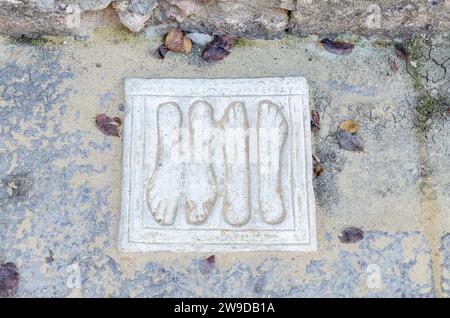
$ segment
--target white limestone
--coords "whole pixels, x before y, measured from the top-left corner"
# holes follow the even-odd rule
[[[224,79],[125,79],[125,94],[127,113],[124,125],[123,187],[119,242],[120,250],[126,252],[164,251],[184,252],[245,251],[308,251],[316,249],[315,204],[312,183],[312,161],[308,85],[302,77],[283,78]]]

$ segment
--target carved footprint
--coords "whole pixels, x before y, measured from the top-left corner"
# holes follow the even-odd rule
[[[249,176],[249,159],[247,130],[249,125],[244,104],[240,102],[235,102],[230,105],[225,112],[222,122],[224,130],[224,138],[225,180],[225,191],[223,207],[223,214],[224,218],[230,225],[241,226],[247,223],[250,219]]]
[[[172,157],[173,153],[179,145],[179,138],[176,134],[181,126],[181,112],[179,107],[176,103],[168,102],[158,106],[157,113],[157,119],[158,141],[156,162],[154,171],[151,177],[146,190],[147,202],[148,207],[157,222],[162,225],[173,225],[175,218],[179,199],[181,192],[181,177],[182,171],[180,166]]]
[[[202,101],[196,101],[191,106],[189,110],[190,128],[190,136],[191,158],[194,161],[187,167],[186,176],[185,201],[186,219],[188,223],[195,224],[201,224],[205,222],[212,210],[216,201],[218,189],[216,179],[211,162],[204,162],[204,151],[211,152],[212,130],[214,126],[213,115],[213,109],[209,103]],[[210,152],[207,156],[211,156]],[[201,157],[199,162],[199,155]]]
[[[280,171],[281,153],[287,137],[288,126],[285,118],[278,106],[269,101],[263,101],[259,104],[257,120],[259,176],[259,202],[261,214],[263,221],[270,224],[279,224],[285,219],[285,205],[282,197],[281,184],[281,176]]]

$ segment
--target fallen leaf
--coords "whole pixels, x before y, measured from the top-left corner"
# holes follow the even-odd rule
[[[207,258],[199,261],[199,269],[202,274],[207,274],[211,272],[215,267],[215,255],[212,255]]]
[[[324,168],[321,164],[317,163],[315,163],[313,167],[313,170],[316,175],[316,176],[320,176],[324,173],[325,169]]]
[[[121,119],[118,117],[113,117],[112,120],[118,124],[120,126],[122,123]]]
[[[359,127],[357,123],[353,120],[347,120],[345,121],[344,121],[340,124],[339,129],[346,131],[352,134],[355,134],[358,130]]]
[[[396,43],[394,47],[395,47],[395,52],[398,57],[406,62],[409,62],[411,58],[411,57],[403,43]]]
[[[360,241],[364,238],[364,233],[362,229],[354,227],[349,227],[342,230],[342,236],[338,237],[341,242],[342,243],[347,244],[356,243]]]
[[[389,58],[389,63],[391,70],[395,76],[396,72],[397,74],[398,68],[398,67],[396,63],[393,59]]]
[[[160,45],[157,49],[155,53],[157,58],[158,57],[160,59],[164,59],[168,51],[168,48],[167,48],[164,44]]]
[[[311,113],[311,129],[313,133],[315,133],[319,132],[320,128],[320,116],[318,112],[314,110],[312,110]]]
[[[216,36],[212,42],[208,44],[202,54],[203,59],[209,62],[214,62],[222,60],[230,54],[230,51],[233,47],[237,37],[233,35],[227,35],[223,36]]]
[[[315,161],[319,163],[321,162],[319,157],[315,154],[313,152],[312,156]]]
[[[118,127],[120,126],[120,123],[104,114],[100,114],[96,116],[95,122],[97,127],[100,131],[106,135],[111,136],[115,136],[119,137]]]
[[[210,264],[214,264],[215,262],[215,255],[210,255],[212,256],[210,256],[205,260]]]
[[[183,42],[184,36],[182,30],[179,28],[175,28],[171,30],[170,30],[166,36],[165,41],[165,47],[169,50],[173,51],[174,52],[182,52],[184,47],[184,40]]]
[[[362,139],[358,135],[350,133],[344,130],[339,129],[337,133],[337,137],[340,147],[346,150],[353,151],[364,151],[364,147]]]
[[[186,54],[190,53],[190,52],[192,48],[192,43],[190,39],[186,37],[184,37],[183,40],[183,48],[182,52]]]
[[[9,263],[0,264],[0,298],[7,297],[11,297],[15,296],[18,288],[20,277],[17,266],[11,262],[7,262]]]
[[[320,41],[320,42],[328,52],[339,55],[349,55],[352,53],[354,46],[352,43],[341,42],[339,41],[334,41],[327,38],[324,39]]]

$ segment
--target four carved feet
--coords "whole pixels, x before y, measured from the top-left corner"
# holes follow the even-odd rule
[[[189,108],[189,148],[190,155],[188,164],[184,167],[170,156],[180,151],[180,137],[175,134],[181,130],[182,112],[176,103],[165,103],[158,106],[157,113],[157,123],[158,139],[156,165],[146,190],[148,207],[154,218],[160,225],[170,225],[174,223],[181,195],[185,194],[185,216],[188,223],[197,225],[206,222],[213,209],[218,197],[218,187],[212,164],[202,160],[211,158],[212,144],[212,133],[215,123],[211,105],[203,101],[196,101]],[[234,102],[227,108],[221,121],[224,139],[223,149],[225,174],[222,214],[227,223],[236,226],[241,226],[249,222],[251,217],[250,208],[249,143],[247,132],[249,126],[245,106],[240,102]],[[287,122],[278,106],[269,101],[263,101],[258,105],[257,116],[258,174],[259,180],[258,199],[260,215],[264,222],[271,224],[279,224],[285,219],[285,208],[281,188],[280,160],[283,147],[287,137]],[[185,183],[183,188],[183,170]]]

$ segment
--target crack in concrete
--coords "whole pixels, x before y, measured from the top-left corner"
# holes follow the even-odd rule
[[[422,227],[423,233],[429,242],[431,250],[431,259],[432,273],[436,297],[443,297],[441,279],[442,281],[441,272],[442,257],[439,251],[441,243],[440,237],[443,230],[441,221],[443,216],[441,208],[437,200],[437,192],[433,175],[430,153],[428,149],[431,128],[438,118],[439,108],[439,100],[432,97],[426,86],[429,82],[428,77],[428,71],[426,76],[422,76],[418,65],[417,67],[408,67],[408,75],[410,76],[416,96],[414,108],[415,114],[415,118],[413,118],[413,125],[418,151],[418,162],[420,174],[420,179],[418,187],[420,197],[419,200],[419,221]],[[416,52],[427,50],[428,43],[416,40],[410,42]],[[443,66],[431,57],[432,47],[430,46],[428,50],[428,56],[427,60],[432,60],[437,67]]]

